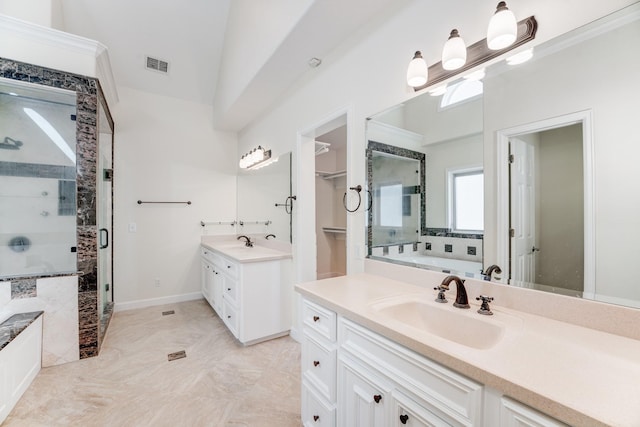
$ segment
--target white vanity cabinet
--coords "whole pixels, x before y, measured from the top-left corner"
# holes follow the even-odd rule
[[[304,426],[339,426],[348,427],[403,426],[420,427],[427,426],[560,427],[564,424],[503,395],[499,391],[476,382],[386,338],[307,299],[303,299],[302,306],[303,341],[302,348],[302,418]]]
[[[290,328],[290,292],[283,277],[287,277],[291,259],[282,259],[246,262],[235,261],[219,252],[202,247],[202,292],[204,296],[232,333],[242,344],[249,345],[271,338],[287,334]]]

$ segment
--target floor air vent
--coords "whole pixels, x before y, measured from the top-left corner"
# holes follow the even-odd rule
[[[166,73],[168,72],[168,62],[162,60],[147,56],[146,59],[146,68],[152,70],[161,72]]]

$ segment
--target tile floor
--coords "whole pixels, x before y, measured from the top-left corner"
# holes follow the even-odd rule
[[[107,426],[226,426],[277,427],[300,426],[300,345],[288,336],[244,348],[239,344],[204,300],[188,302],[114,313],[99,357],[43,369],[4,423],[2,427]],[[168,354],[186,351],[186,357],[168,362]],[[175,314],[163,316],[162,311],[175,310]]]

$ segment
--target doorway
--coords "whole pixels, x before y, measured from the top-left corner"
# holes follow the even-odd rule
[[[498,181],[498,201],[500,208],[498,226],[498,245],[501,261],[508,269],[506,277],[509,284],[569,295],[582,296],[594,291],[595,266],[594,261],[592,150],[590,132],[590,113],[584,112],[547,120],[504,131],[498,132],[498,153],[506,158],[499,168]]]
[[[316,276],[318,280],[346,275],[346,224],[347,218],[346,211],[343,205],[343,195],[346,191],[347,128],[345,124],[316,138],[315,162],[316,214],[316,239],[317,243],[316,264]]]

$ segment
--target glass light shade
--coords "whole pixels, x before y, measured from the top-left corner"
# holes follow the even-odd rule
[[[461,68],[466,63],[467,53],[465,42],[459,34],[457,29],[452,30],[449,38],[443,47],[442,58],[442,67],[446,70],[455,70]]]
[[[507,8],[505,2],[500,2],[497,7],[496,13],[492,17],[489,23],[487,34],[487,42],[489,49],[494,50],[504,49],[514,43],[517,37],[517,23],[515,15]]]
[[[428,69],[427,65],[422,56],[420,51],[416,51],[414,57],[410,63],[407,72],[407,81],[408,85],[414,87],[418,87],[423,85],[427,82],[428,78]]]
[[[254,157],[255,162],[262,162],[260,161],[264,160],[264,149],[260,146],[256,149],[255,154],[255,159]]]

